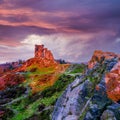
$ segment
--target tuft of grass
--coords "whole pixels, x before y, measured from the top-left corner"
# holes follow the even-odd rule
[[[74,64],[70,66],[66,72],[70,73],[69,74],[82,73],[85,71],[86,67],[86,65],[84,64]]]

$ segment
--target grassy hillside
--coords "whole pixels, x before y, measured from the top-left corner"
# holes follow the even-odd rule
[[[27,72],[21,74],[24,74],[26,79],[24,83],[20,84],[20,86],[24,87],[27,89],[25,93],[12,100],[11,102],[3,106],[5,107],[11,111],[12,111],[11,117],[4,116],[3,120],[7,118],[9,120],[50,120],[52,111],[53,111],[54,105],[57,99],[63,92],[69,83],[70,84],[75,78],[76,74],[81,74],[79,73],[84,72],[85,66],[86,65],[78,65],[80,64],[70,65],[71,66],[64,64],[66,65],[59,65],[58,67],[54,68],[50,67],[48,68],[40,69],[36,66],[32,66],[28,68],[27,67]],[[67,69],[66,71],[64,70]]]

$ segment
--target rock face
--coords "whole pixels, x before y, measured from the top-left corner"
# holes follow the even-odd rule
[[[104,52],[100,50],[95,50],[95,52],[94,52],[92,57],[88,64],[88,68],[91,69],[93,68],[96,63],[100,62],[104,59],[108,59],[107,60],[114,58],[119,56],[118,55],[114,53],[110,52]]]
[[[119,101],[120,99],[120,60],[113,68],[110,72],[106,74],[105,78],[107,90],[108,97],[112,99],[114,101]]]
[[[88,67],[83,75],[79,77],[76,78],[74,82],[69,85],[66,90],[62,95],[57,101],[54,111],[52,115],[52,120],[106,120],[106,118],[112,120],[120,120],[120,115],[119,117],[120,112],[119,109],[120,103],[119,105],[120,97],[120,82],[119,84],[120,78],[120,66],[119,59],[120,59],[119,55],[109,52],[95,51],[94,54],[88,64]],[[116,101],[116,103],[113,102]]]
[[[76,78],[74,82],[68,86],[68,87],[59,100],[57,101],[56,106],[57,106],[54,111],[53,113],[53,117],[52,120],[76,120],[78,119],[80,114],[81,114],[83,110],[85,105],[86,105],[88,101],[89,103],[89,99],[86,98],[86,96],[90,96],[89,95],[92,90],[92,83],[88,80],[87,79],[84,83],[83,81],[83,77],[80,78]]]
[[[35,53],[34,58],[32,58],[28,60],[20,67],[15,70],[17,72],[22,72],[26,71],[27,67],[28,67],[32,65],[36,65],[40,67],[41,68],[47,67],[54,66],[57,64],[55,60],[54,59],[53,55],[50,50],[49,50],[46,48],[44,48],[44,45],[35,45]]]

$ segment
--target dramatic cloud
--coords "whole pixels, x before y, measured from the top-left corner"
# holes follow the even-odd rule
[[[119,53],[120,51],[119,46],[120,42],[119,37],[120,39],[120,22],[119,24],[120,18],[120,1],[116,0],[75,0],[54,0],[50,1],[46,0],[0,0],[0,62],[4,62],[9,61],[20,59],[26,59],[33,56],[34,48],[34,44],[45,44],[45,46],[52,50],[56,58],[62,58],[71,61],[79,62],[82,61],[88,61],[92,53],[95,49],[101,49],[107,51],[111,51]]]

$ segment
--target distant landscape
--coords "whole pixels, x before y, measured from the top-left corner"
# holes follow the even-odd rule
[[[34,57],[29,59],[25,61],[20,60],[17,62],[8,63],[0,65],[2,71],[0,75],[0,116],[2,120],[60,120],[64,119],[69,120],[99,120],[97,119],[105,120],[109,118],[111,119],[115,119],[119,120],[120,117],[118,113],[120,108],[119,104],[120,96],[120,85],[119,81],[120,73],[120,55],[113,53],[109,52],[105,52],[98,50],[95,51],[90,61],[86,64],[83,63],[79,64],[75,64],[67,62],[64,60],[55,60],[51,51],[44,47],[44,45],[35,45],[35,52]]]

